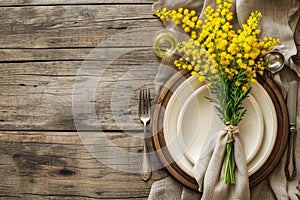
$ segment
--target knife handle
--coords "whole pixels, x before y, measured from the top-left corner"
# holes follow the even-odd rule
[[[296,143],[295,139],[297,131],[295,127],[296,126],[292,126],[291,128],[290,126],[290,134],[288,147],[287,152],[286,162],[285,167],[285,174],[288,181],[290,181],[294,180],[295,177],[297,172],[296,166],[295,151],[295,143]]]

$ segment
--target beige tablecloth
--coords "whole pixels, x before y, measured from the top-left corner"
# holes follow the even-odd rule
[[[299,9],[300,5],[300,0],[267,0],[263,1],[257,0],[238,0],[233,2],[233,9],[235,16],[234,24],[237,28],[246,21],[251,11],[258,11],[262,12],[263,17],[260,22],[261,37],[268,36],[277,37],[281,39],[281,44],[276,47],[276,50],[281,51],[285,57],[285,64],[298,73],[300,77],[300,67],[296,66],[291,60],[291,56],[297,54],[297,51],[293,35],[294,34],[300,13]],[[284,172],[284,168],[286,153],[284,154],[280,163],[274,170],[271,175],[257,186],[251,189],[251,199],[256,200],[265,199],[263,200],[280,199],[278,200],[289,199],[296,200],[300,199],[300,137],[297,135],[296,148],[296,161],[298,169],[296,179],[290,182],[287,181]],[[196,199],[201,199],[202,195],[183,186],[171,177],[169,177],[153,184],[151,191],[149,195],[149,199],[187,199],[191,200]],[[172,10],[181,7],[195,9],[200,15],[203,18],[202,8],[208,5],[215,5],[215,0],[159,0],[153,4],[153,13],[157,8],[166,7]],[[170,68],[170,61],[166,60],[163,60],[156,78],[156,92],[159,93],[160,86],[173,75],[177,70]],[[281,84],[281,76],[287,75],[279,73],[276,77],[277,84]],[[297,117],[297,129],[299,133],[300,121],[300,115],[298,114]],[[173,24],[166,24],[167,28],[171,28]],[[300,86],[298,89],[298,97],[300,92]],[[234,199],[244,199],[238,197]],[[298,102],[298,108],[299,108],[299,100]]]

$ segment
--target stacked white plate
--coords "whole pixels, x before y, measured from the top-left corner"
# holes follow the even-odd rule
[[[164,130],[164,138],[170,154],[178,166],[187,174],[193,177],[192,168],[200,153],[204,149],[206,145],[212,145],[212,139],[222,128],[222,124],[217,115],[213,107],[206,97],[210,97],[209,91],[206,86],[199,82],[196,77],[190,77],[181,84],[174,92],[169,101],[165,111],[163,124]],[[277,134],[277,118],[275,108],[270,97],[263,87],[259,83],[251,85],[252,89],[249,97],[244,101],[243,105],[247,110],[247,115],[239,125],[241,140],[243,144],[247,161],[249,176],[253,174],[263,166],[271,153],[275,143]]]

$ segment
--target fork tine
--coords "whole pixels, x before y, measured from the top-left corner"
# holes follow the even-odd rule
[[[141,102],[142,104],[142,90],[140,90],[139,99],[139,112],[138,110],[139,114],[140,115],[141,115],[141,111],[142,107]]]
[[[150,93],[150,89],[148,89],[147,92],[147,97],[148,95],[147,102],[147,112],[149,116],[150,114],[151,102]]]
[[[144,89],[144,104],[145,102],[144,109],[144,114],[147,114],[148,102],[148,96],[147,89]]]
[[[145,100],[144,93],[144,89],[142,89],[141,92],[141,114],[144,114],[145,107],[144,109],[145,105],[145,101],[144,98]]]
[[[147,99],[146,89],[143,89],[143,95],[144,93],[143,99],[144,103],[143,101],[144,104],[143,109],[143,114],[147,113],[146,112],[147,101],[145,100],[147,100],[146,97]]]
[[[144,108],[143,106],[144,112],[142,113],[146,114],[147,100],[147,96],[146,89],[143,89],[144,94],[143,98],[144,102]]]
[[[147,99],[147,89],[143,89],[143,94],[144,94],[143,98],[144,102],[143,110],[143,114],[147,114],[147,108],[148,104]]]
[[[140,93],[139,106],[139,114],[140,116],[144,114],[145,115],[150,115],[151,101],[150,93],[150,89],[140,89]]]

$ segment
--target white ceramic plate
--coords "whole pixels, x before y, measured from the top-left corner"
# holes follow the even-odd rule
[[[205,98],[210,96],[208,88],[204,85],[197,89],[187,98],[180,111],[178,119],[177,128],[178,137],[180,146],[186,157],[194,164],[198,157],[202,149],[213,137],[217,133],[221,130],[223,125],[216,113],[211,103]],[[244,147],[247,164],[251,161],[259,150],[263,136],[263,119],[261,111],[258,105],[252,95],[248,95],[250,97],[244,100],[243,105],[247,110],[247,114],[239,126],[241,141]]]
[[[192,171],[193,165],[185,155],[181,148],[177,132],[177,124],[180,111],[183,105],[186,101],[189,96],[197,89],[203,85],[194,77],[190,77],[181,84],[174,92],[169,101],[165,111],[164,119],[163,123],[164,131],[164,136],[168,150],[174,160],[177,164],[184,172],[193,177]],[[269,156],[273,148],[276,139],[277,131],[277,121],[275,109],[271,99],[268,94],[261,85],[255,83],[252,87],[251,94],[256,101],[260,108],[262,114],[264,131],[263,138],[261,145],[258,151],[251,161],[248,164],[248,170],[250,176],[254,173],[262,166]]]

